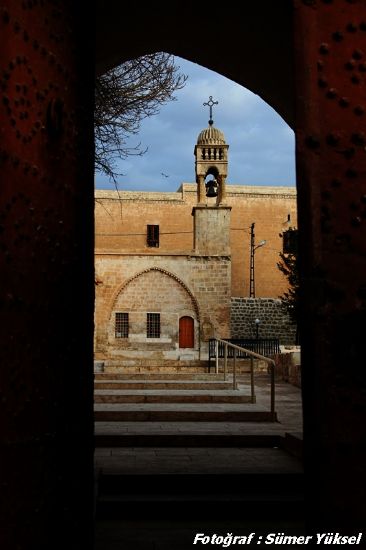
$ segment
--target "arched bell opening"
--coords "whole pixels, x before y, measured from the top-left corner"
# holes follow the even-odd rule
[[[215,204],[219,193],[219,173],[217,167],[210,167],[207,171],[207,173],[205,177],[205,181],[206,199],[207,204]]]

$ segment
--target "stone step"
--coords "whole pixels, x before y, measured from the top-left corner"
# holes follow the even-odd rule
[[[233,385],[232,382],[199,381],[199,380],[192,381],[186,380],[177,381],[173,380],[154,380],[156,379],[138,381],[130,380],[126,380],[122,381],[117,379],[113,380],[96,380],[94,384],[94,388],[99,390],[102,389],[109,389],[113,390],[117,389],[136,390],[150,389],[159,390],[163,389],[168,390],[227,390],[232,389]]]
[[[256,471],[256,466],[248,467],[244,464],[242,471],[221,473],[221,468],[216,473],[203,471],[198,473],[184,472],[174,473],[169,470],[164,473],[164,469],[159,473],[141,473],[139,467],[135,473],[119,473],[117,468],[113,467],[102,471],[99,476],[99,487],[100,493],[111,495],[120,495],[124,494],[130,498],[135,496],[139,499],[148,495],[161,494],[178,496],[190,495],[205,496],[222,493],[240,496],[252,497],[254,493],[258,496],[267,497],[280,493],[285,499],[292,495],[298,497],[304,488],[304,477],[300,466],[296,465],[285,472],[281,468],[278,474],[275,470],[276,466],[260,468]],[[279,450],[275,452],[268,450],[270,461],[273,454],[283,455],[283,451]],[[266,450],[261,450],[259,456],[262,461],[266,461]],[[162,487],[162,475],[168,476],[169,482]],[[231,452],[228,448],[225,452],[226,461]],[[177,459],[173,453],[171,456],[176,460]],[[284,456],[285,462],[289,460]],[[245,453],[242,460],[245,460]]]
[[[249,517],[256,520],[268,517],[274,519],[299,517],[303,514],[304,494],[303,473],[275,473],[271,472],[259,474],[252,472],[246,474],[220,473],[214,474],[202,472],[194,474],[165,474],[160,475],[102,474],[99,479],[97,506],[97,517],[119,517],[134,516],[139,517],[147,515],[152,519],[158,517],[174,517],[181,514],[185,517],[229,517]]]
[[[94,406],[94,417],[95,421],[110,422],[148,422],[152,421],[157,422],[269,422],[278,420],[276,413],[273,418],[270,412],[255,404],[220,404],[216,403],[204,404],[193,404],[181,403],[177,405],[171,404],[144,403],[140,404],[100,404],[96,403]]]
[[[147,360],[145,359],[140,361],[136,360],[129,361],[127,360],[123,360],[114,364],[110,362],[104,365],[103,372],[106,373],[146,373],[144,374],[153,373],[163,373],[168,372],[173,373],[186,372],[194,374],[197,373],[208,373],[208,361],[194,362],[196,361],[183,361],[175,360],[173,361],[165,360],[163,364],[158,360]]]
[[[284,439],[282,443],[282,447],[289,453],[295,456],[301,460],[303,456],[303,436],[302,432],[287,432]]]
[[[110,404],[115,403],[247,403],[252,402],[250,395],[238,390],[221,390],[214,392],[211,390],[126,390],[95,390],[94,399],[94,403],[106,403]]]
[[[96,433],[94,440],[96,448],[134,448],[155,447],[172,448],[176,447],[191,448],[234,448],[252,447],[259,448],[283,448],[284,444],[284,437],[278,434],[269,434],[255,433],[253,434],[201,433],[134,433],[126,432],[124,433]]]
[[[143,520],[148,521],[148,525],[154,522],[161,526],[162,520],[166,522],[165,529],[168,533],[172,523],[179,518],[183,518],[191,524],[200,517],[200,526],[198,523],[189,543],[194,540],[195,533],[202,532],[201,523],[210,524],[210,533],[215,533],[216,526],[221,520],[225,534],[225,525],[231,521],[236,521],[238,532],[244,517],[246,518],[248,535],[251,531],[251,525],[257,525],[260,517],[260,525],[267,524],[267,528],[262,532],[264,537],[275,529],[274,524],[281,524],[286,517],[286,526],[293,526],[292,530],[297,529],[300,537],[305,531],[304,518],[304,499],[301,495],[293,497],[287,497],[280,493],[266,498],[261,498],[254,494],[248,497],[232,495],[229,490],[226,494],[214,494],[198,496],[186,495],[178,497],[157,494],[151,497],[131,498],[127,496],[99,496],[96,505],[96,515],[97,521],[108,521],[125,522],[129,519],[141,525]],[[190,546],[180,546],[175,537],[173,542],[167,546],[141,546],[141,548],[162,548],[166,549],[187,550]],[[118,550],[122,547],[120,543],[113,546],[113,550]],[[97,549],[107,550],[104,544]],[[134,545],[125,548],[138,548]],[[170,481],[165,478],[164,483]],[[301,548],[293,546],[288,548]]]
[[[97,381],[102,381],[119,380],[123,381],[130,380],[159,380],[194,381],[224,381],[224,374],[206,373],[193,373],[185,372],[173,373],[169,372],[133,373],[120,372],[116,373],[104,372],[102,373],[95,373],[94,378]]]

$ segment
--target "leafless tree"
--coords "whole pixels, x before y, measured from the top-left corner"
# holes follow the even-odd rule
[[[129,140],[132,135],[138,134],[142,120],[158,113],[162,105],[175,99],[173,93],[185,86],[187,76],[179,72],[179,67],[175,63],[174,56],[161,52],[147,55],[128,61],[97,78],[96,82],[95,103],[95,169],[108,175],[110,179],[116,183],[116,178],[123,174],[117,173],[116,164],[117,159],[124,159],[131,155],[141,155],[147,150],[139,143],[135,146],[130,146]]]
[[[284,251],[279,254],[280,260],[277,264],[278,269],[283,273],[287,280],[288,284],[288,290],[279,297],[286,312],[288,313],[292,323],[296,324],[296,343],[299,343],[299,334],[298,325],[300,313],[299,304],[301,287],[300,286],[300,282],[298,258],[298,229],[290,227],[290,228],[279,236],[284,237]]]

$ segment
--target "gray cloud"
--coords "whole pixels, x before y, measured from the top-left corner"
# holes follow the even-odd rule
[[[157,116],[143,121],[140,134],[131,138],[131,145],[140,142],[143,147],[148,147],[147,153],[141,157],[131,157],[119,164],[118,170],[126,174],[118,180],[119,188],[128,190],[167,191],[175,191],[183,181],[194,182],[194,146],[199,132],[208,125],[209,111],[203,104],[211,94],[220,104],[214,108],[213,118],[216,126],[224,132],[229,147],[229,170],[228,183],[248,185],[278,185],[291,186],[295,185],[294,133],[277,113],[256,95],[241,86],[214,72],[182,59],[175,58],[182,71],[189,76],[186,86],[176,94],[177,100],[165,105]],[[104,175],[96,173],[95,180],[97,188],[115,188]],[[170,177],[161,176],[162,172]]]

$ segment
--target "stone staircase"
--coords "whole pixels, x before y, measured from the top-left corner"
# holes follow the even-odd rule
[[[249,384],[234,388],[232,381],[225,381],[222,374],[168,372],[159,373],[95,373],[95,398],[95,422],[143,422],[147,421],[166,422],[267,422],[271,419],[269,408],[255,402],[251,397]]]
[[[279,422],[269,422],[269,381],[266,375],[259,375],[256,404],[248,402],[250,395],[249,377],[240,375],[238,389],[233,389],[232,380],[225,381],[221,375],[172,371],[159,372],[107,372],[95,374],[95,400],[96,550],[114,550],[121,548],[171,550],[188,550],[197,532],[265,533],[276,530],[303,533],[303,497],[304,491],[300,437],[292,437]],[[282,389],[281,416],[288,409],[286,420],[291,422],[298,407],[286,390]]]

